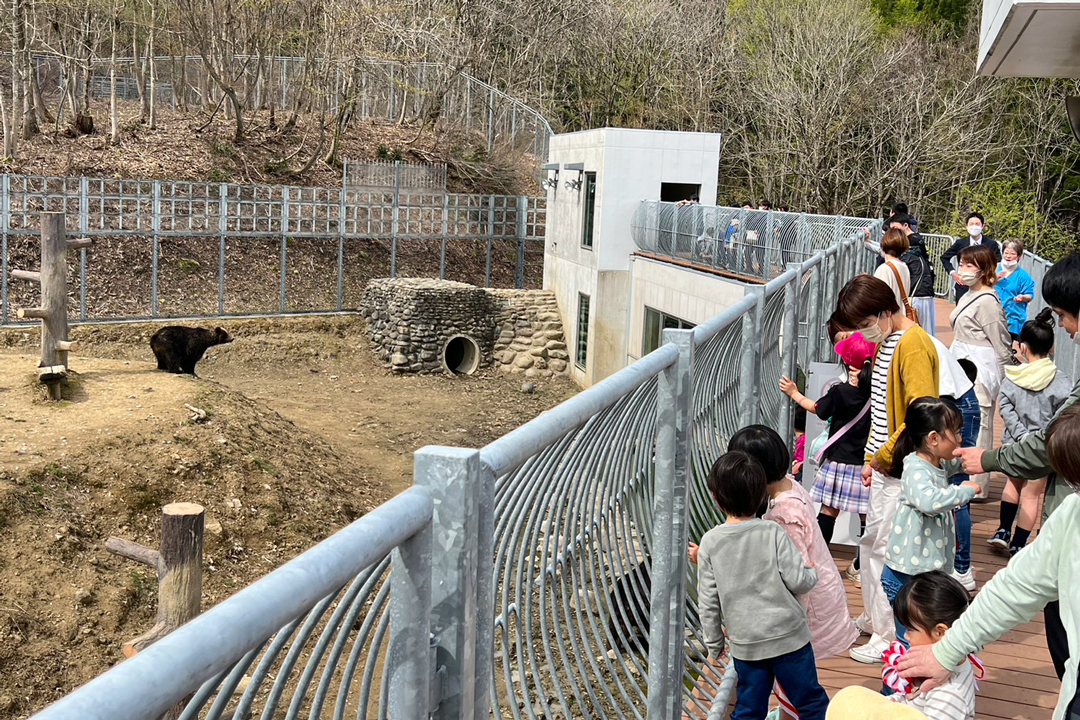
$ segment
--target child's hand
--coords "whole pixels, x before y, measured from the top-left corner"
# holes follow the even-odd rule
[[[798,475],[801,471],[804,464],[803,461],[798,461],[793,463],[792,468],[792,475]]]
[[[780,389],[786,396],[792,397],[798,390],[796,383],[786,376],[783,376],[779,382]]]
[[[971,481],[966,481],[961,483],[961,487],[966,486],[972,488],[977,494],[982,492],[982,487],[978,483]]]
[[[848,374],[849,384],[855,387],[858,387],[861,373],[861,369],[853,366],[848,366]]]
[[[865,487],[870,487],[872,483],[873,474],[873,470],[871,464],[864,464],[861,475],[862,483]]]
[[[690,563],[694,564],[698,564],[698,558],[699,546],[692,542],[688,542],[688,559]]]

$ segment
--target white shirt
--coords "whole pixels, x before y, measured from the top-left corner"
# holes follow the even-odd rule
[[[939,360],[939,392],[941,396],[946,396],[958,400],[966,393],[973,388],[973,384],[952,352],[939,340],[935,336],[930,336],[935,346]]]
[[[963,666],[956,670],[945,684],[934,688],[926,693],[920,693],[910,698],[898,693],[889,697],[892,701],[918,709],[930,720],[973,720],[975,713],[975,689],[976,679],[970,663],[966,661]]]

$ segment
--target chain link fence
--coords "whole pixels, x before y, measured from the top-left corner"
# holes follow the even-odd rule
[[[402,188],[337,188],[7,175],[0,176],[0,325],[16,324],[15,308],[33,306],[37,290],[28,283],[9,281],[9,269],[34,269],[38,266],[40,213],[65,211],[68,235],[96,238],[96,245],[69,256],[69,318],[81,322],[182,317],[282,314],[356,309],[367,281],[375,277],[414,276],[442,278],[495,287],[539,287],[542,282],[546,200],[541,197],[458,194]]]

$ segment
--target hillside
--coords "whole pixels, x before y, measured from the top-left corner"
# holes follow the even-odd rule
[[[107,130],[109,110],[106,100],[92,103],[97,131],[92,135],[74,136],[64,127],[46,126],[41,134],[20,145],[18,159],[1,163],[3,171],[28,174],[246,183],[288,184],[321,187],[339,187],[343,169],[317,160],[308,170],[301,172],[319,145],[319,123],[313,115],[300,115],[293,129],[271,128],[267,112],[250,112],[245,141],[233,143],[233,123],[220,113],[190,111],[184,114],[165,107],[158,110],[157,127],[153,130],[139,120],[139,105],[128,101],[118,104],[122,137],[119,146],[109,144]],[[529,157],[505,153],[488,155],[485,138],[463,132],[441,133],[411,124],[355,118],[341,140],[340,158],[355,160],[398,159],[415,162],[448,164],[448,189],[452,192],[511,194],[536,194]]]

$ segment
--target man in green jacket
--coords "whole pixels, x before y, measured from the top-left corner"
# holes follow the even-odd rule
[[[1051,468],[1046,445],[1046,428],[990,452],[979,448],[964,448],[956,450],[955,454],[962,459],[965,472],[972,474],[997,471],[1016,478],[1032,480],[1050,476],[1044,507],[1043,523],[1045,528],[1047,518],[1076,490]],[[1044,299],[1057,315],[1061,326],[1076,344],[1080,345],[1080,253],[1073,253],[1054,265],[1046,274],[1041,289]],[[1046,603],[1044,613],[1047,642],[1059,679],[1065,675],[1065,663],[1069,657],[1068,638],[1060,616],[1059,601]],[[1080,378],[1073,378],[1075,383],[1072,392],[1055,416],[1055,420],[1080,399]],[[919,669],[918,661],[928,662],[921,652],[907,662],[914,669]],[[1080,478],[1071,478],[1075,482],[1080,482]]]

